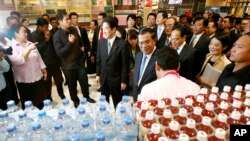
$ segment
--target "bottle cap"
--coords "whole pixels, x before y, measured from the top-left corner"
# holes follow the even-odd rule
[[[220,106],[220,108],[225,110],[228,109],[228,103],[224,101],[221,101]]]
[[[207,102],[205,106],[206,110],[211,111],[215,110],[214,109],[214,104],[210,102],[208,102],[208,104]]]
[[[244,112],[244,116],[249,117],[250,117],[250,109],[248,108],[246,108]]]
[[[111,122],[111,118],[108,116],[104,116],[102,120],[104,124],[109,124]]]
[[[78,113],[81,115],[85,114],[85,112],[86,112],[84,107],[79,107],[78,109]]]
[[[7,130],[9,133],[15,131],[16,129],[16,128],[15,124],[12,123],[8,124],[7,129]]]
[[[219,92],[219,88],[215,86],[213,86],[211,92],[214,93],[218,93]]]
[[[208,141],[208,136],[206,132],[202,131],[198,131],[197,134],[196,140],[197,139],[199,141]]]
[[[33,122],[32,124],[32,128],[33,130],[37,130],[41,128],[41,124],[38,122]]]
[[[192,106],[193,102],[193,99],[189,98],[188,97],[185,101],[185,105]]]
[[[105,134],[102,132],[98,132],[96,135],[97,141],[104,141],[105,139]]]
[[[122,97],[122,101],[124,102],[128,102],[129,101],[129,97],[125,95]]]
[[[165,102],[161,100],[159,100],[157,106],[159,108],[164,108],[165,106]]]
[[[250,106],[250,98],[246,98],[244,102],[244,105],[249,106]]]
[[[143,97],[139,94],[137,97],[137,101],[143,101]]]
[[[179,137],[178,141],[189,141],[189,136],[186,134],[181,133],[179,136]]]
[[[187,110],[184,108],[180,108],[179,111],[178,115],[182,117],[186,117],[187,115]]]
[[[44,106],[48,106],[51,105],[51,100],[49,99],[45,99],[43,102]]]
[[[240,120],[241,114],[239,111],[234,110],[231,115],[231,118],[236,120]]]
[[[243,89],[244,88],[240,85],[236,85],[235,87],[235,91],[241,92]]]
[[[222,92],[220,98],[226,100],[228,100],[228,93]]]
[[[216,130],[215,128],[215,137],[217,137],[219,139],[225,139],[226,131],[225,130],[221,128],[217,128]]]
[[[83,98],[80,98],[80,104],[83,105],[87,103],[87,99],[85,97],[81,97]]]
[[[250,90],[246,92],[246,97],[249,98],[250,98]]]
[[[46,117],[46,112],[44,110],[40,110],[38,113],[38,117],[41,118]]]
[[[163,113],[163,117],[166,118],[172,118],[172,112],[168,109],[164,109]]]
[[[202,124],[208,126],[212,125],[211,124],[211,118],[206,116],[202,117]]]
[[[165,137],[160,137],[159,136],[158,141],[167,141],[169,140]]]
[[[106,96],[105,95],[101,95],[100,97],[100,101],[105,101],[106,100]]]
[[[227,119],[227,115],[223,113],[220,113],[218,116],[218,121],[225,123],[226,123]]]
[[[58,112],[59,116],[65,115],[66,113],[64,109],[60,109]]]
[[[217,95],[213,94],[210,94],[209,99],[209,101],[213,101],[213,102],[217,100]]]
[[[234,100],[232,106],[238,108],[242,107],[241,106],[241,102],[238,100]]]
[[[62,123],[58,121],[54,123],[54,129],[57,130],[61,129],[62,127]]]
[[[15,102],[12,100],[11,100],[7,102],[7,106],[8,108],[14,106],[15,106]]]
[[[21,118],[27,117],[26,113],[23,111],[19,111],[18,113],[18,117]]]
[[[170,129],[174,131],[180,130],[179,129],[179,123],[178,122],[173,120],[173,122],[172,120],[169,124]]]
[[[151,127],[151,132],[154,134],[159,134],[160,133],[160,129],[161,129],[160,125],[156,123],[153,123]]]
[[[241,92],[237,91],[236,90],[233,94],[233,98],[235,98],[240,99],[241,97]]]
[[[126,117],[125,120],[125,124],[128,125],[129,125],[133,124],[133,119],[130,117]]]
[[[201,94],[206,95],[208,93],[208,89],[206,88],[201,88],[200,93]]]
[[[69,100],[65,98],[62,100],[63,105],[68,105],[69,104]]]
[[[87,119],[83,119],[81,123],[82,127],[84,128],[89,127],[90,123],[91,122]]]
[[[122,106],[119,107],[119,112],[121,113],[125,113],[126,111],[126,107],[122,105]]]
[[[194,114],[197,115],[201,115],[202,109],[203,108],[198,107],[194,107]]]
[[[148,110],[149,106],[148,102],[145,101],[141,103],[141,106],[142,110]]]
[[[196,97],[196,101],[202,103],[204,103],[204,96],[203,95],[199,95]]]
[[[24,106],[25,104],[25,108],[28,108],[32,106],[32,101],[25,101]]]
[[[99,107],[99,111],[106,111],[106,105],[102,104],[100,104]]]
[[[147,111],[146,114],[145,118],[148,120],[153,120],[154,118],[154,113],[151,111]]]
[[[250,91],[250,84],[246,84],[244,88],[246,91]]]
[[[180,106],[179,105],[179,101],[177,99],[173,99],[171,105],[171,106],[176,107]]]
[[[226,85],[225,85],[223,89],[224,92],[229,93],[231,91],[231,87]]]
[[[196,123],[195,120],[191,119],[187,119],[186,127],[187,126],[189,128],[195,128]]]

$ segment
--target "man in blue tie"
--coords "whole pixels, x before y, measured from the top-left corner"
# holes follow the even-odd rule
[[[135,102],[137,99],[138,94],[140,94],[140,92],[143,86],[155,80],[156,80],[155,65],[154,57],[154,53],[156,49],[156,41],[157,41],[155,33],[153,29],[149,28],[142,28],[144,29],[140,30],[138,38],[138,41],[140,48],[141,51],[137,53],[135,60],[134,80],[133,81],[133,97]]]

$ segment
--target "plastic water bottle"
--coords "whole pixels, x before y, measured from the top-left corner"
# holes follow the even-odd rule
[[[64,129],[61,122],[57,122],[55,123],[54,124],[54,132],[53,130],[54,140],[57,141],[64,141],[68,139],[68,136],[66,131],[65,128]]]
[[[121,106],[120,106],[118,110],[116,111],[118,111],[115,116],[115,125],[118,131],[121,129],[119,128],[124,128],[122,126],[124,125],[124,121],[126,117],[130,117],[126,110],[127,110],[125,106],[123,105]]]
[[[73,119],[68,115],[67,115],[65,110],[64,109],[60,109],[58,112],[58,115],[57,120],[61,122],[63,127],[70,133],[73,133],[74,131],[74,124],[75,126]]]
[[[44,106],[43,109],[49,117],[50,117],[54,120],[56,120],[58,114],[58,110],[52,105],[51,100],[47,99],[43,101]]]
[[[110,116],[104,116],[103,120],[101,121],[104,123],[102,123],[100,128],[97,130],[103,132],[105,135],[105,139],[108,141],[115,141],[119,140],[117,138],[117,134],[115,130],[115,127]]]
[[[96,135],[96,141],[105,141],[105,136],[103,132],[98,132]]]
[[[71,104],[70,106],[69,100],[65,98],[65,99],[62,100],[63,106],[62,107],[71,118],[74,119],[76,118],[76,111],[75,106],[74,108]]]
[[[89,127],[90,125],[92,129],[92,126],[94,129],[94,119],[87,113],[86,112],[84,107],[79,107],[78,110],[78,116],[76,118],[76,126],[80,125],[80,124],[83,120],[87,120],[89,123]]]
[[[33,119],[29,118],[24,111],[21,111],[18,113],[19,119],[16,125],[17,125],[17,128],[21,130],[18,131],[24,133],[22,134],[27,134],[28,138],[32,129],[32,127],[31,129],[32,125]]]
[[[38,122],[42,125],[45,130],[50,132],[51,133],[52,133],[53,127],[53,120],[48,116],[47,116],[45,111],[44,110],[40,110],[38,113]]]
[[[83,119],[80,125],[82,126],[78,128],[78,131],[77,131],[80,136],[80,140],[85,141],[95,141],[95,131],[94,126],[92,126],[89,120],[84,119],[84,121]]]
[[[7,128],[7,133],[8,131],[5,141],[28,141],[28,137],[25,135],[19,132],[16,127],[15,124],[12,123],[8,125]]]
[[[129,101],[129,97],[125,95],[122,97],[122,101],[119,102],[116,109],[116,113],[120,112],[119,111],[119,109],[121,106],[125,106],[127,111],[127,114],[128,112],[130,116],[133,117],[134,117],[134,113],[133,108],[130,102]]]
[[[110,104],[106,101],[106,96],[105,95],[101,95],[99,101],[96,105],[96,111],[98,111],[100,106],[101,105],[105,105],[107,110],[107,111],[111,112],[111,108]]]
[[[80,103],[78,107],[77,106],[77,111],[80,107],[84,107],[87,114],[88,113],[91,117],[92,115],[92,119],[94,116],[93,109],[91,105],[88,103],[86,98],[85,97],[81,97],[83,98],[80,98]]]
[[[33,106],[32,101],[25,101],[24,106],[25,104],[25,109],[24,110],[27,114],[27,116],[31,118],[35,121],[37,121],[38,118],[37,115],[39,111],[39,109],[37,107]]]
[[[95,121],[96,129],[100,128],[100,127],[103,123],[103,119],[105,116],[110,118],[111,120],[112,118],[111,114],[107,111],[107,110],[105,105],[101,104],[100,106],[99,104],[99,108],[97,112],[96,111],[96,116],[94,117],[96,117]]]
[[[126,117],[124,121],[125,124],[124,124],[122,129],[121,127],[119,131],[118,129],[118,133],[120,137],[120,141],[137,141],[138,131],[138,126],[134,124],[134,122],[132,118],[128,117]]]
[[[53,138],[51,134],[42,128],[41,124],[38,122],[33,122],[32,125],[32,131],[30,136],[30,140],[33,141],[53,141]]]
[[[8,115],[13,118],[17,121],[18,119],[18,112],[23,110],[17,106],[16,105],[14,101],[12,100],[11,100],[7,102],[7,107],[8,107],[6,111],[10,114]]]
[[[16,122],[13,118],[9,117],[7,111],[4,111],[0,112],[0,132],[3,131],[2,133],[4,133],[6,128],[8,124],[13,123],[15,124]]]

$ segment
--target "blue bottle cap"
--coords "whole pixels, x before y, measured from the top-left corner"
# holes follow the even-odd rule
[[[80,104],[84,104],[83,105],[87,103],[87,99],[85,97],[81,97],[83,98],[80,98]]]
[[[65,98],[62,100],[63,105],[68,105],[69,104],[69,100]]]
[[[23,118],[27,117],[26,113],[24,111],[20,111],[19,113],[18,111],[18,116],[19,118]]]
[[[105,139],[105,134],[101,132],[98,132],[96,135],[97,141],[104,141]]]
[[[133,123],[133,119],[129,117],[126,117],[125,120],[125,124],[127,125],[131,125]]]
[[[105,101],[106,100],[106,96],[105,95],[101,95],[100,97],[100,101]]]
[[[8,117],[8,115],[7,111],[3,111],[1,112],[0,113],[0,118],[4,118]]]
[[[106,109],[106,105],[102,104],[100,104],[99,107],[99,111],[105,111]]]
[[[40,110],[38,113],[38,117],[41,118],[45,117],[46,116],[46,112],[44,110]]]
[[[108,116],[104,116],[103,119],[103,123],[105,124],[109,124],[111,120],[112,119]]]
[[[24,106],[25,104],[25,108],[28,108],[32,106],[32,101],[25,101]]]
[[[43,101],[44,106],[48,106],[51,105],[51,100],[49,99],[47,99]]]
[[[79,109],[78,107],[78,113],[81,115],[86,113],[84,112],[86,112],[84,107],[80,107]]]
[[[54,129],[56,130],[60,130],[62,127],[62,123],[60,122],[55,122],[54,125]]]
[[[84,119],[84,121],[83,119],[81,123],[82,127],[85,127],[83,128],[89,127],[90,122],[88,121],[90,120]]]
[[[70,137],[70,141],[80,141],[79,135],[75,133],[74,132],[72,135],[70,135],[69,139]]]
[[[60,109],[58,112],[59,115],[62,116],[60,115],[65,115],[66,113],[64,109]]]
[[[9,133],[15,131],[16,129],[16,128],[15,124],[12,123],[8,124],[7,129],[7,130]]]
[[[7,102],[7,106],[8,108],[14,106],[15,106],[15,102],[12,100],[11,100]]]
[[[126,111],[126,107],[125,106],[121,106],[120,108],[119,106],[119,112],[121,113],[125,113]]]
[[[122,97],[122,101],[127,102],[128,102],[129,98],[129,97],[125,95]]]
[[[33,130],[37,130],[41,128],[41,124],[38,122],[33,122],[32,124],[32,128]]]

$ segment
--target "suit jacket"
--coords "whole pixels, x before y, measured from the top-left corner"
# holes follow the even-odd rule
[[[91,54],[94,56],[96,56],[96,53],[99,40],[99,34],[100,28],[98,28],[100,27],[96,28],[94,32],[92,46],[91,50]]]
[[[208,47],[211,39],[207,36],[203,34],[199,39],[195,46],[194,45],[195,52],[194,56],[195,61],[194,66],[194,73],[196,77],[198,73],[201,69],[201,68],[206,56],[209,52],[209,51]],[[189,45],[192,37],[192,36],[191,34],[190,36],[188,36],[186,41]]]
[[[105,80],[109,83],[111,83],[117,87],[120,87],[121,82],[128,84],[129,74],[129,50],[127,46],[125,46],[125,41],[121,39],[118,37],[116,37],[113,44],[109,54],[108,56],[108,40],[106,39],[101,39],[98,44],[96,59],[97,66],[96,70],[97,76],[100,76],[100,83],[103,88],[104,85]]]
[[[164,47],[167,36],[164,30],[163,29],[161,36],[157,42],[156,45],[157,48],[159,49]],[[158,40],[157,30],[158,26],[154,29],[155,31],[156,37]]]
[[[80,34],[82,44],[85,48],[85,49],[87,52],[90,48],[90,43],[88,37],[87,32],[85,28],[81,28],[79,27],[81,35]]]
[[[194,60],[195,62],[194,57],[195,49],[191,47],[186,43],[181,51],[179,55],[180,59],[180,65],[179,74],[184,77],[193,81],[195,80],[195,75],[193,70]]]
[[[136,56],[135,63],[134,77],[133,84],[133,96],[134,100],[138,100],[137,99],[138,94],[140,94],[142,87],[147,84],[157,79],[156,73],[155,70],[155,63],[154,56],[155,50],[147,65],[143,74],[139,85],[138,85],[140,69],[141,64],[143,56],[143,54],[142,52],[138,52]]]

